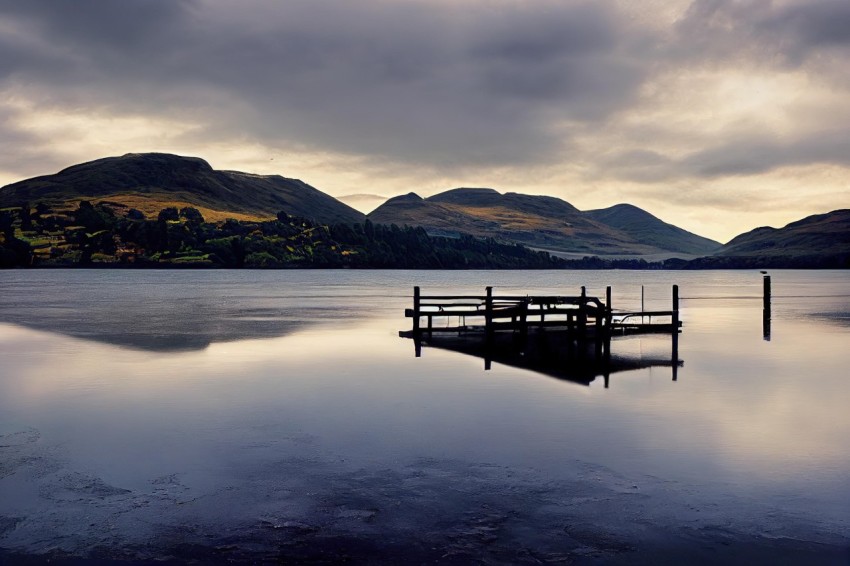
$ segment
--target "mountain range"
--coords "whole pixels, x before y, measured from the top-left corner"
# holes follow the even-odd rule
[[[604,209],[582,212],[566,201],[553,197],[510,193],[502,194],[490,188],[460,188],[447,191],[424,199],[413,193],[391,199],[369,214],[368,218],[376,223],[422,226],[430,233],[453,236],[463,232],[480,237],[491,237],[549,251],[589,255],[646,255],[664,253],[672,255],[706,255],[720,248],[721,244],[666,223],[638,207],[622,204]]]
[[[804,257],[816,255],[843,257],[850,255],[850,209],[809,217],[779,229],[763,227],[738,236],[725,245],[674,226],[631,204],[619,204],[603,209],[582,211],[560,198],[501,192],[488,188],[456,188],[424,199],[413,192],[389,199],[366,215],[300,180],[278,176],[214,170],[204,159],[159,153],[146,153],[104,158],[66,168],[58,173],[28,179],[0,188],[0,208],[45,202],[53,206],[74,207],[82,200],[115,202],[151,215],[166,207],[197,207],[207,220],[272,218],[281,211],[327,224],[371,222],[375,224],[421,226],[430,234],[456,237],[463,233],[515,243],[561,255],[596,255],[612,257],[657,256],[690,258],[710,255],[720,262],[737,257]]]

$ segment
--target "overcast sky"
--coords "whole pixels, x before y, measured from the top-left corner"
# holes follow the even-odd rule
[[[372,194],[392,196],[413,191],[425,196],[460,186],[488,186],[498,190],[558,196],[585,210],[630,201],[668,221],[721,241],[760,225],[780,226],[807,215],[850,206],[850,0],[643,0],[639,1],[393,0],[0,0],[0,185],[93,159],[130,152],[161,151],[204,157],[213,167],[299,178],[334,196]]]

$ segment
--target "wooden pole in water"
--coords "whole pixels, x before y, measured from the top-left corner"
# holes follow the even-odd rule
[[[610,359],[610,351],[612,331],[613,316],[612,299],[612,290],[611,286],[606,286],[606,315],[605,338],[605,350],[606,364]]]
[[[586,287],[582,285],[581,290],[581,298],[579,307],[578,320],[578,330],[582,338],[586,338],[587,328],[586,299]]]
[[[413,331],[414,335],[418,335],[420,331],[420,287],[415,285],[414,290],[413,321]]]
[[[485,331],[488,342],[493,338],[493,300],[492,293],[493,287],[491,286],[486,287],[485,312]]]
[[[678,350],[679,320],[679,290],[678,285],[673,285],[673,294],[672,331],[672,357],[673,381],[677,381],[677,374],[679,357]]]
[[[604,330],[603,325],[603,314],[602,309],[599,309],[595,318],[595,356],[597,361],[601,361],[603,354],[603,334]]]
[[[763,337],[765,341],[770,341],[771,337],[771,277],[768,275],[764,275],[763,280]]]
[[[486,287],[485,310],[485,371],[489,371],[491,368],[491,358],[494,338],[493,315],[493,304],[492,289],[491,285]]]
[[[764,275],[763,280],[763,304],[765,310],[769,310],[771,306],[771,277],[768,275]]]
[[[679,290],[678,285],[673,285],[673,312],[678,324],[679,312]]]

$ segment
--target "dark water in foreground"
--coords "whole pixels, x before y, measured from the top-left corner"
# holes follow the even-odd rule
[[[116,271],[5,271],[0,282],[0,549],[28,555],[204,561],[290,558],[303,561],[375,560],[387,562],[620,563],[750,561],[849,563],[850,550],[850,272],[772,271],[774,297],[770,341],[763,338],[760,274],[756,272],[692,272]],[[412,342],[397,335],[411,323],[402,316],[414,284],[429,293],[482,293],[486,284],[506,293],[575,294],[582,284],[599,296],[611,284],[615,307],[638,308],[643,284],[647,309],[669,309],[671,284],[680,284],[684,330],[680,338],[678,380],[666,366],[612,374],[607,390],[600,377],[587,386],[497,364],[485,373],[483,360],[429,347],[416,359]],[[640,360],[670,357],[669,336],[647,336],[615,341],[612,352]]]

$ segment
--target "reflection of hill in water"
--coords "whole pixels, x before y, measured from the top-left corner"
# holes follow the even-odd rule
[[[619,372],[654,367],[671,367],[673,380],[677,378],[677,369],[683,362],[673,363],[673,357],[636,357],[601,353],[594,341],[579,341],[569,340],[564,332],[550,330],[545,332],[531,333],[524,341],[519,335],[508,332],[495,333],[493,343],[488,346],[482,332],[450,333],[435,333],[430,336],[424,331],[417,347],[422,346],[452,351],[481,358],[485,361],[485,368],[489,369],[489,363],[494,362],[589,386],[599,375],[604,378],[607,388],[609,375]]]
[[[36,304],[0,311],[0,321],[12,323],[37,330],[60,333],[73,337],[136,349],[160,352],[203,350],[212,343],[252,339],[280,337],[295,332],[329,317],[333,309],[320,307],[310,309],[290,307],[251,306],[250,302],[242,300],[219,301],[196,299],[189,301],[158,301],[130,304],[106,301],[81,305],[52,305]]]

